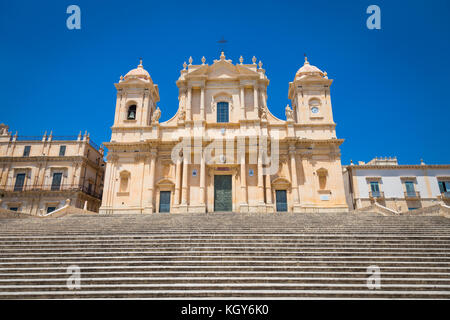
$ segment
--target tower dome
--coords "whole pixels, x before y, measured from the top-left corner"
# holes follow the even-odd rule
[[[140,63],[137,67],[137,68],[131,70],[125,75],[124,79],[137,78],[143,79],[152,81],[151,80],[150,74],[143,68],[142,60],[141,58]]]
[[[305,57],[305,61],[303,66],[297,71],[296,75],[296,79],[305,75],[319,75],[323,77],[324,75],[324,74],[320,69],[315,66],[311,65],[310,64],[307,59],[307,57]]]

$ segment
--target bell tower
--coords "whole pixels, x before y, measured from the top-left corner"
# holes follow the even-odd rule
[[[329,131],[331,136],[325,138],[336,138],[334,128],[335,124],[333,120],[332,108],[330,96],[330,87],[333,80],[328,79],[327,73],[314,66],[309,63],[306,56],[304,64],[297,72],[294,81],[289,83],[289,99],[291,100],[294,116],[294,122],[299,124],[308,125],[317,125],[332,126],[334,129]]]
[[[148,72],[143,67],[142,58],[139,65],[134,69],[128,72],[125,77],[121,76],[119,83],[114,84],[117,90],[116,109],[114,123],[113,127],[143,127],[150,126],[153,113],[156,109],[156,104],[159,100],[159,94],[158,85],[154,84]]]

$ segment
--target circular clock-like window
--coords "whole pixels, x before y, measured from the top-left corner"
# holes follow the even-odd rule
[[[319,112],[319,108],[317,107],[313,107],[312,106],[311,111],[313,114],[317,114]]]

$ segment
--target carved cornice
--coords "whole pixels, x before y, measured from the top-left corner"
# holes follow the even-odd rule
[[[344,168],[357,170],[358,169],[387,169],[391,170],[412,169],[423,169],[421,170],[428,169],[450,169],[450,164],[432,165],[422,165],[418,164],[420,165],[349,165],[343,166]]]

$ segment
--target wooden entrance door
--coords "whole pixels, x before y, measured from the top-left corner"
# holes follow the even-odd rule
[[[232,175],[214,175],[214,211],[232,211]]]
[[[276,208],[277,212],[286,212],[287,210],[287,199],[286,190],[276,190]]]
[[[159,212],[162,213],[169,213],[170,211],[170,202],[171,192],[169,191],[160,191],[160,199]]]

